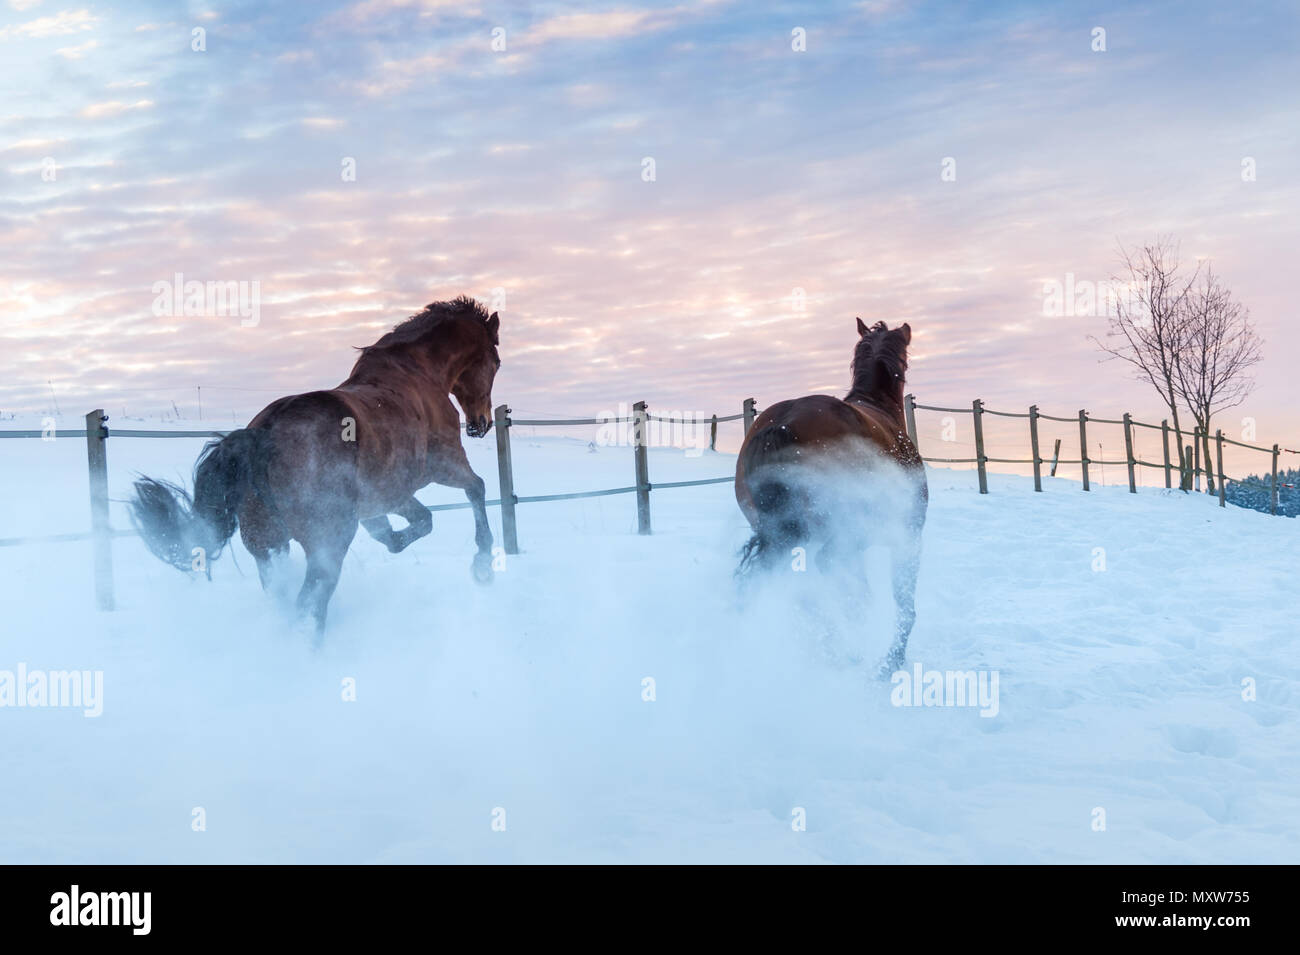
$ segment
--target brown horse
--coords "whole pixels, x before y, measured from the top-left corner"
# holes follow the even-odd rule
[[[137,479],[130,510],[140,536],[156,556],[184,571],[199,569],[218,556],[238,525],[244,544],[255,558],[264,590],[270,586],[276,565],[287,555],[290,541],[298,540],[307,555],[307,574],[298,597],[299,612],[312,620],[319,640],[344,557],[359,525],[395,553],[432,531],[432,515],[413,493],[431,482],[464,489],[474,512],[477,549],[471,571],[481,583],[492,579],[492,537],[486,513],[484,482],[471,469],[462,446],[458,414],[448,395],[454,395],[465,415],[468,435],[481,438],[491,427],[491,389],[500,361],[498,353],[499,318],[462,296],[451,302],[434,302],[361,351],[348,379],[336,388],[280,398],[261,411],[247,426],[208,444],[196,465],[193,497],[175,485],[148,478]],[[392,512],[407,520],[407,526],[395,531],[386,516]]]
[[[846,570],[860,564],[865,548],[874,543],[890,547],[893,593],[897,611],[895,638],[881,672],[890,673],[904,664],[907,640],[915,620],[915,588],[919,565],[921,535],[928,499],[924,466],[904,424],[903,391],[911,329],[907,323],[891,330],[881,321],[870,328],[857,319],[859,337],[852,364],[852,388],[843,400],[822,394],[782,401],[764,410],[746,436],[738,456],[735,486],[736,499],[755,533],[743,550],[741,572],[756,566],[771,568],[796,547],[819,544],[817,563],[822,570]]]

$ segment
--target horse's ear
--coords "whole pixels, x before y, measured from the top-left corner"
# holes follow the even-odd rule
[[[491,334],[494,344],[499,344],[499,338],[498,334],[499,326],[499,317],[497,312],[493,312],[486,322],[486,327]]]
[[[868,333],[868,328],[859,317],[856,318],[857,330],[860,337],[865,337]]]
[[[897,330],[903,334],[905,343],[909,345],[912,337],[912,332],[909,323],[903,323]]]

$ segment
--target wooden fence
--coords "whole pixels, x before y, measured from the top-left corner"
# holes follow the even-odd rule
[[[718,424],[741,419],[747,432],[756,415],[754,398],[745,399],[740,414],[687,418],[660,417],[650,413],[645,401],[635,403],[631,417],[567,419],[512,419],[509,407],[500,404],[494,411],[500,496],[485,503],[502,508],[502,546],[507,554],[519,554],[517,505],[628,494],[636,494],[638,534],[651,534],[650,491],[733,482],[734,474],[699,480],[651,483],[647,450],[650,422],[689,424],[697,427],[710,426],[710,450],[716,449]],[[634,483],[628,486],[559,494],[523,496],[516,495],[509,433],[515,426],[552,427],[594,426],[631,423]],[[108,476],[108,418],[100,408],[86,414],[84,429],[0,431],[0,438],[27,439],[82,437],[86,438],[91,522],[90,532],[0,539],[0,547],[26,544],[91,540],[93,544],[96,602],[100,610],[114,610],[112,539],[136,536],[135,531],[112,528],[109,517]],[[118,437],[158,439],[177,438],[218,438],[229,432],[119,429],[111,433]],[[470,508],[469,502],[425,506],[433,512]]]
[[[1119,419],[1094,418],[1081,409],[1075,417],[1058,417],[1041,413],[1034,404],[1024,414],[986,409],[981,399],[975,399],[969,409],[919,405],[911,393],[904,398],[906,429],[917,450],[922,451],[916,425],[915,410],[972,415],[975,450],[975,458],[921,457],[927,463],[972,463],[976,465],[980,493],[988,494],[987,463],[1032,465],[1035,491],[1042,491],[1042,466],[1049,461],[1040,455],[1039,419],[1078,425],[1080,459],[1059,459],[1060,439],[1056,443],[1051,465],[1051,475],[1060,464],[1081,466],[1082,491],[1090,491],[1089,465],[1121,465],[1126,467],[1130,493],[1137,493],[1137,467],[1152,467],[1164,470],[1165,488],[1173,488],[1173,474],[1179,470],[1179,487],[1190,489],[1202,474],[1216,477],[1220,506],[1226,506],[1226,486],[1229,481],[1241,484],[1248,482],[1225,476],[1223,464],[1223,449],[1226,444],[1271,455],[1270,514],[1278,511],[1278,461],[1283,449],[1277,444],[1267,448],[1227,439],[1218,428],[1213,437],[1217,461],[1212,472],[1208,460],[1202,468],[1200,457],[1204,435],[1197,429],[1180,432],[1191,436],[1192,444],[1184,448],[1182,471],[1170,455],[1170,436],[1173,431],[1165,419],[1158,425],[1137,421],[1127,412]],[[983,425],[984,415],[1012,418],[1027,419],[1031,452],[1029,460],[986,457]],[[1089,458],[1087,431],[1088,423],[1123,426],[1126,456],[1122,461]],[[1157,464],[1140,460],[1134,454],[1134,427],[1162,432],[1163,463]]]
[[[507,554],[519,554],[517,505],[628,494],[636,495],[637,526],[639,534],[651,534],[651,491],[733,482],[734,474],[698,480],[651,483],[647,451],[650,422],[710,426],[710,449],[715,449],[718,424],[741,419],[746,434],[757,416],[754,398],[748,398],[737,415],[684,418],[651,415],[644,400],[633,404],[631,417],[564,419],[513,419],[509,407],[500,404],[494,412],[500,496],[486,503],[501,508],[502,546]],[[1057,417],[1041,413],[1035,404],[1025,413],[994,411],[975,398],[969,409],[919,405],[911,393],[905,397],[906,429],[920,451],[915,412],[919,410],[972,415],[975,444],[975,458],[923,457],[926,463],[975,463],[980,494],[988,494],[987,464],[1031,464],[1035,491],[1042,491],[1042,466],[1050,462],[1052,475],[1060,464],[1081,465],[1083,491],[1090,491],[1089,465],[1126,465],[1130,492],[1137,492],[1136,468],[1140,466],[1163,468],[1166,487],[1172,487],[1173,475],[1178,469],[1168,449],[1171,430],[1166,420],[1157,425],[1136,421],[1126,412],[1120,420],[1094,418],[1081,409],[1076,417]],[[613,423],[632,424],[633,485],[561,494],[521,496],[516,494],[509,433],[516,426],[545,427],[601,426]],[[96,602],[101,610],[114,609],[112,539],[135,536],[134,531],[112,528],[109,516],[107,444],[110,434],[102,408],[86,414],[84,429],[55,431],[53,436],[86,438],[91,516],[90,532],[18,538],[0,538],[0,546],[50,542],[92,540],[93,546]],[[1029,459],[992,458],[985,455],[983,415],[1027,419],[1031,451]],[[1063,460],[1059,458],[1060,439],[1050,461],[1040,455],[1038,420],[1079,424],[1080,459]],[[1087,429],[1089,423],[1123,425],[1127,458],[1123,461],[1105,461],[1088,456]],[[1222,451],[1225,443],[1272,455],[1271,513],[1278,513],[1278,458],[1283,449],[1275,444],[1271,449],[1226,439],[1219,429],[1215,434],[1219,503],[1225,507],[1225,485],[1235,479],[1224,476]],[[1133,428],[1140,427],[1162,432],[1163,464],[1152,464],[1134,457]],[[113,431],[114,436],[151,439],[222,437],[225,431],[123,430]],[[1200,466],[1200,433],[1193,431],[1193,444],[1186,448],[1185,459],[1189,463],[1180,476],[1180,486],[1189,486],[1193,477],[1213,472]],[[39,430],[0,430],[0,438],[45,438],[51,432]],[[427,506],[431,512],[470,508],[468,502]]]
[[[503,546],[507,554],[519,554],[516,509],[517,504],[577,499],[631,493],[636,493],[638,534],[651,534],[650,496],[651,490],[708,485],[734,481],[734,475],[699,480],[651,483],[647,455],[649,422],[688,424],[698,427],[708,421],[710,428],[710,450],[716,450],[717,424],[743,419],[746,434],[756,416],[755,399],[744,400],[742,412],[734,415],[691,418],[660,417],[649,413],[646,402],[640,401],[632,405],[632,416],[576,419],[511,419],[511,410],[505,404],[495,408],[494,425],[497,436],[498,468],[500,497],[487,503],[502,507],[502,530]],[[635,484],[628,486],[593,491],[522,497],[514,494],[514,479],[510,443],[510,429],[516,426],[600,426],[612,423],[631,423]],[[465,503],[440,506],[447,509],[469,507]]]

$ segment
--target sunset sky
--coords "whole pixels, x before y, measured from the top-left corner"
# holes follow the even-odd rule
[[[1300,442],[1294,282],[1300,173],[1300,17],[1295,3],[790,3],[575,4],[368,0],[356,3],[114,3],[0,0],[0,415],[47,412],[52,391],[66,416],[98,406],[144,416],[194,406],[199,385],[209,414],[245,419],[278,394],[331,386],[346,376],[357,347],[432,300],[505,291],[496,397],[522,412],[589,415],[640,398],[661,409],[733,412],[751,394],[762,404],[807,392],[845,392],[856,316],[914,327],[910,387],[924,402],[1074,412],[1161,418],[1157,400],[1086,339],[1105,330],[1102,317],[1043,315],[1043,282],[1110,278],[1117,249],[1167,233],[1179,238],[1186,262],[1205,256],[1250,310],[1266,343],[1255,395],[1222,426],[1236,437],[1242,415],[1256,418],[1259,444]],[[189,279],[261,283],[261,323],[246,328],[233,316],[155,316],[153,285],[178,273]],[[355,159],[356,181],[340,175],[345,158]],[[192,50],[195,27],[205,31],[205,51]]]

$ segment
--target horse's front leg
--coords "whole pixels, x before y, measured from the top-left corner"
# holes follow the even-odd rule
[[[474,480],[469,487],[465,489],[473,510],[475,521],[475,535],[477,550],[472,566],[473,575],[481,583],[489,583],[494,575],[492,563],[492,551],[494,540],[491,532],[486,510],[484,481],[471,471]]]
[[[493,577],[492,558],[493,536],[491,532],[486,509],[485,483],[471,468],[462,448],[457,444],[445,454],[431,461],[432,481],[446,486],[460,488],[465,492],[474,514],[477,551],[471,566],[473,576],[481,583],[490,582]]]
[[[428,508],[412,495],[401,503],[395,512],[408,522],[408,526],[397,532],[399,539],[398,551],[402,550],[411,543],[430,534],[433,526],[432,515]]]
[[[387,516],[383,515],[361,521],[362,527],[376,540],[385,545],[391,553],[399,553],[413,542],[431,533],[432,527],[432,516],[428,509],[413,496],[400,503],[393,511],[408,522],[408,526],[396,531],[392,528]]]
[[[397,543],[397,534],[392,527],[386,514],[377,517],[361,520],[360,524],[372,538],[385,546],[390,552],[395,553],[401,549]]]

